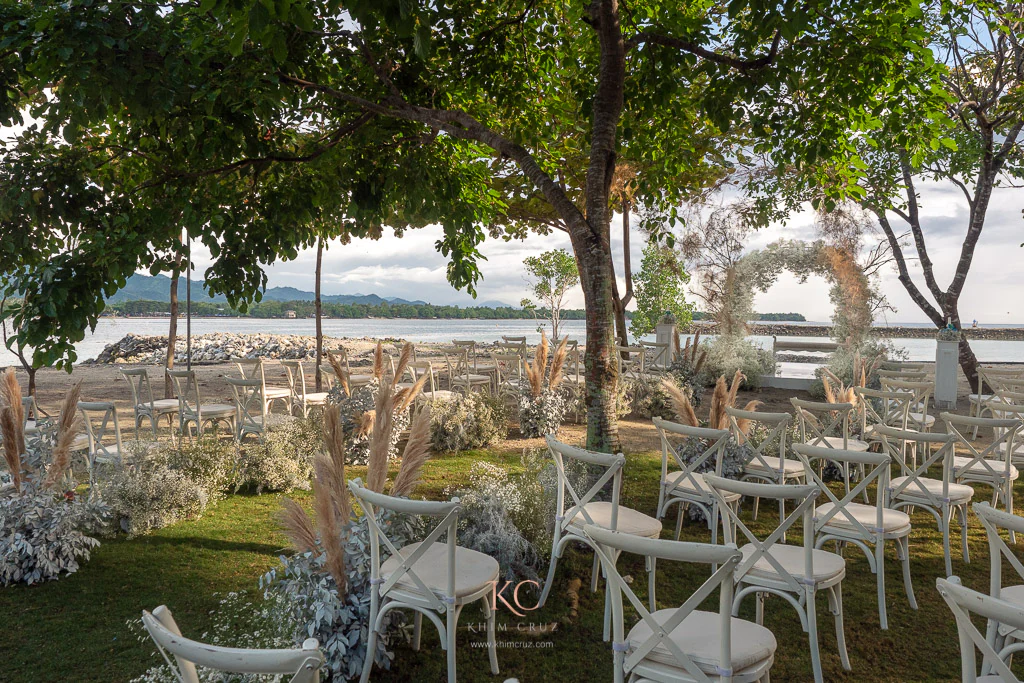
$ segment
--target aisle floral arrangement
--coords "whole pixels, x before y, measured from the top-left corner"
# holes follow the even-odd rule
[[[549,344],[547,338],[543,331],[541,341],[537,348],[533,362],[527,361],[524,367],[524,379],[520,385],[517,398],[518,413],[521,433],[524,438],[534,438],[557,433],[562,421],[570,407],[570,399],[559,389],[562,383],[568,337],[563,339],[550,359],[550,374],[548,370],[549,362]]]

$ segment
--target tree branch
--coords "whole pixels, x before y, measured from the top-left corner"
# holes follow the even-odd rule
[[[870,210],[877,216],[880,225],[889,243],[899,274],[899,279],[912,299],[937,327],[942,327],[944,323],[943,314],[929,302],[911,278],[899,241],[883,209],[871,206]]]
[[[743,72],[757,70],[770,65],[774,62],[777,56],[781,40],[781,31],[776,31],[768,53],[751,59],[744,59],[733,55],[716,52],[690,41],[666,35],[652,31],[642,31],[628,41],[627,48],[631,50],[641,44],[655,44],[673,48],[692,54],[712,62],[733,68]]]

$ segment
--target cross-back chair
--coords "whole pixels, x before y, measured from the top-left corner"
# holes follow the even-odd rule
[[[863,440],[868,441],[875,439],[874,430],[877,425],[884,425],[902,429],[907,429],[908,416],[911,406],[911,397],[905,392],[897,392],[871,389],[862,387],[855,387],[854,389],[861,420],[861,433]]]
[[[290,388],[269,386],[266,382],[264,359],[258,358],[239,358],[234,361],[239,370],[242,379],[249,380],[255,379],[261,381],[263,399],[266,405],[266,412],[270,412],[275,402],[281,402],[290,414],[292,406],[293,394]]]
[[[713,494],[703,475],[704,470],[713,470],[714,474],[721,475],[725,449],[731,437],[730,431],[684,425],[655,417],[652,421],[658,431],[662,448],[661,475],[659,490],[659,499],[656,517],[661,520],[673,504],[678,506],[675,539],[680,537],[683,518],[686,508],[691,505],[698,507],[703,513],[711,534],[713,544],[717,543],[719,520],[718,500]],[[683,459],[682,451],[690,444],[697,444],[693,450],[700,453],[688,463]],[[728,498],[730,505],[738,505],[741,496],[729,494]],[[669,471],[670,460],[677,469]],[[678,442],[673,443],[673,436]]]
[[[455,392],[439,389],[434,369],[430,361],[411,361],[407,366],[406,373],[414,385],[425,374],[428,378],[424,384],[423,389],[417,397],[417,401],[428,402],[448,400],[456,396]]]
[[[645,363],[645,358],[646,352],[643,346],[616,346],[614,350],[614,354],[617,364],[619,377],[631,377],[635,378],[643,376],[646,372]]]
[[[844,450],[867,451],[869,446],[866,440],[850,437],[851,420],[854,416],[855,406],[851,403],[834,403],[807,401],[793,397],[789,400],[794,407],[797,420],[800,442],[813,446],[820,446]]]
[[[495,611],[488,599],[496,588],[500,572],[498,562],[486,554],[457,545],[458,519],[462,504],[457,497],[447,502],[413,500],[391,496],[369,490],[357,479],[347,484],[364,511],[370,539],[370,600],[368,653],[374,653],[384,618],[393,609],[408,609],[415,613],[413,647],[419,649],[422,618],[426,617],[436,626],[447,657],[447,681],[456,683],[456,642],[458,620],[465,605],[480,601],[487,621],[487,643],[492,674],[498,674],[495,634]],[[387,534],[387,527],[378,522],[378,512],[389,511],[401,515],[440,520],[422,541],[397,547]],[[367,683],[375,659],[371,654],[366,657],[360,681]],[[382,557],[382,546],[387,558]]]
[[[608,591],[612,620],[612,643],[615,683],[630,681],[706,683],[748,683],[768,680],[777,647],[775,636],[766,627],[731,616],[735,571],[743,556],[735,547],[639,537],[587,524],[582,531],[594,546],[608,579]],[[664,561],[713,566],[712,574],[679,606],[659,610],[647,607],[617,570],[616,560],[624,552]],[[624,599],[637,613],[639,620],[626,632]],[[713,612],[697,608],[718,591],[718,610]]]
[[[952,576],[947,579],[939,578],[935,582],[938,591],[954,615],[957,626],[961,657],[961,680],[965,683],[1021,683],[1009,666],[1009,657],[1021,648],[1018,642],[997,650],[976,627],[972,619],[975,615],[985,618],[987,622],[1005,624],[1015,629],[1024,629],[1024,607],[980,593],[962,585],[958,577]],[[982,653],[983,668],[993,672],[979,676],[975,651]]]
[[[790,413],[772,413],[741,410],[728,405],[725,410],[729,420],[729,428],[735,441],[739,444],[746,444],[752,451],[750,458],[745,463],[741,480],[751,480],[779,484],[804,481],[805,477],[802,464],[798,460],[786,458],[788,434],[792,419]],[[768,431],[757,444],[745,434],[740,425],[742,420],[751,425],[758,424],[763,425]],[[779,498],[780,519],[785,517],[785,498]],[[754,520],[758,518],[759,498],[754,498]]]
[[[129,385],[132,393],[132,400],[134,412],[136,439],[140,437],[139,430],[143,420],[149,420],[154,440],[157,436],[157,423],[161,417],[167,416],[173,437],[173,423],[174,415],[178,413],[179,403],[177,399],[161,399],[155,400],[147,370],[143,368],[120,368],[120,373]]]
[[[645,353],[644,364],[644,368],[648,370],[655,369],[663,371],[667,370],[671,362],[670,355],[670,344],[664,343],[644,341],[640,341],[638,345],[644,349]]]
[[[225,424],[234,435],[236,428],[236,409],[234,405],[216,403],[212,404],[204,404],[202,400],[197,377],[193,370],[173,370],[167,369],[167,374],[173,379],[179,404],[179,429],[183,435],[187,434],[191,437],[193,424],[197,435],[201,437],[206,426],[211,425],[216,433],[218,424]]]
[[[308,390],[303,364],[301,360],[282,360],[281,362],[287,373],[292,404],[290,412],[294,414],[297,409],[303,417],[307,417],[310,408],[323,408],[327,405],[328,391],[317,392]]]
[[[908,420],[908,429],[924,432],[931,432],[936,420],[934,415],[929,414],[929,407],[932,394],[934,390],[934,381],[917,381],[889,378],[882,378],[881,383],[883,390],[895,392],[905,392],[911,396],[911,406],[907,414]]]
[[[815,547],[820,549],[831,540],[839,551],[848,542],[862,550],[876,579],[879,615],[881,628],[888,629],[885,589],[885,543],[893,541],[902,564],[904,585],[910,606],[917,609],[912,583],[908,540],[912,529],[909,514],[886,507],[886,491],[889,487],[891,459],[888,454],[846,450],[795,443],[792,448],[804,465],[809,484],[817,485],[828,501],[815,508],[812,520],[815,537]],[[825,483],[819,473],[822,469],[819,465],[827,461],[837,465],[841,472],[848,473],[852,466],[864,467],[864,476],[851,488],[849,476],[844,477],[844,487],[838,495]],[[875,484],[875,500],[874,504],[856,502],[857,496],[869,497],[869,486]]]
[[[80,402],[76,406],[82,417],[86,432],[88,447],[86,459],[89,475],[90,495],[97,490],[98,476],[98,465],[121,465],[129,454],[123,445],[116,405],[112,402]]]
[[[903,430],[882,426],[875,431],[879,434],[884,449],[898,466],[901,476],[891,479],[888,494],[888,506],[894,509],[908,508],[911,512],[919,506],[935,517],[942,536],[946,576],[952,575],[950,547],[950,526],[953,513],[958,513],[960,523],[963,560],[969,563],[969,552],[967,540],[967,510],[974,493],[973,487],[953,481],[954,461],[954,435]],[[915,459],[910,465],[906,456],[905,444],[913,444],[913,451],[918,454],[922,462],[919,466]],[[934,465],[941,468],[940,478],[927,476]]]
[[[182,683],[200,683],[197,666],[226,673],[289,676],[290,683],[319,683],[319,672],[324,662],[317,639],[305,639],[301,648],[276,650],[231,648],[206,644],[183,637],[169,609],[162,605],[151,612],[143,611],[142,616],[143,625],[177,679]]]
[[[922,369],[880,369],[875,372],[880,379],[893,379],[915,381],[919,381],[924,380],[927,376],[927,372]]]
[[[946,432],[954,437],[954,445],[958,445],[969,455],[953,457],[953,480],[957,483],[984,484],[993,488],[992,504],[995,508],[1001,501],[1008,512],[1013,514],[1013,482],[1019,478],[1019,472],[1012,462],[1013,454],[1020,443],[1019,437],[1020,421],[1012,419],[982,418],[958,415],[945,412],[939,414],[946,426]],[[967,437],[967,431],[980,428],[991,429],[995,436],[991,442],[982,448],[976,447],[973,441]]]
[[[258,379],[248,379],[224,378],[233,391],[236,414],[235,423],[235,440],[241,441],[250,433],[260,439],[264,437],[267,427],[268,414],[262,391],[263,383]]]
[[[987,366],[978,366],[977,371],[977,382],[975,388],[975,392],[968,395],[969,405],[969,415],[973,417],[982,417],[987,410],[986,404],[995,397],[995,392],[1005,388],[1007,380],[1024,380],[1024,371],[1019,369]],[[977,439],[977,429],[973,429],[972,439]]]
[[[488,392],[491,384],[491,379],[489,375],[475,373],[470,363],[469,349],[457,346],[443,350],[448,374],[449,388],[453,391],[460,391],[467,394],[475,390]]]
[[[816,593],[820,590],[827,592],[829,609],[834,618],[839,654],[843,666],[847,671],[851,668],[845,644],[842,601],[842,583],[847,568],[842,555],[814,548],[813,510],[821,489],[816,485],[787,485],[738,481],[707,475],[707,480],[732,523],[725,524],[725,544],[740,544],[740,533],[748,541],[739,548],[743,558],[735,570],[734,581],[738,589],[733,600],[733,615],[737,615],[743,598],[752,594],[756,597],[756,623],[763,624],[764,600],[769,595],[776,595],[786,600],[796,611],[809,641],[813,676],[816,683],[822,683],[823,679],[817,631]],[[778,526],[763,538],[754,533],[731,506],[725,504],[724,493],[793,502],[794,507],[788,516],[781,514]],[[804,541],[799,545],[786,545],[785,534],[799,522],[801,526]]]
[[[1024,517],[996,509],[986,503],[976,503],[971,506],[985,530],[989,548],[990,570],[990,581],[989,596],[1006,601],[1024,609],[1024,565],[1016,552],[1009,547],[1002,537],[1001,531],[1008,531],[1011,541],[1015,543],[1015,535],[1019,532],[1024,533]],[[997,622],[989,621],[986,640],[994,646],[1001,649],[1010,641],[1024,642],[1024,628]],[[1004,562],[1009,564],[1014,573],[1013,580],[1017,582],[1010,585],[1005,585],[1004,576]]]
[[[620,504],[619,499],[625,458],[623,454],[600,453],[568,445],[558,441],[549,435],[546,439],[549,452],[555,464],[557,480],[554,532],[552,538],[552,552],[548,573],[539,605],[545,604],[553,584],[558,561],[568,543],[581,542],[593,548],[593,543],[581,532],[584,525],[591,524],[641,537],[658,538],[662,529],[661,522],[643,513]],[[600,476],[591,483],[587,477],[582,483],[568,476],[566,461],[581,467],[593,467],[600,471]],[[592,592],[597,590],[599,561],[595,554],[591,585]],[[653,602],[655,567],[648,562],[649,587],[650,597]],[[598,496],[610,486],[610,501],[598,500]],[[606,601],[606,638],[609,625],[608,605]],[[589,484],[586,491],[579,490]]]
[[[491,353],[495,374],[494,394],[500,398],[510,398],[514,400],[518,396],[520,385],[523,380],[523,357],[516,353]]]

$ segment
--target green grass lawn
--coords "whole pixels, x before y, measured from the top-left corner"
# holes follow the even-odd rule
[[[156,663],[149,642],[139,642],[125,624],[143,609],[168,604],[186,635],[198,636],[211,625],[210,613],[218,604],[216,593],[255,589],[258,575],[275,565],[285,543],[274,522],[279,496],[235,496],[218,503],[199,520],[180,523],[142,538],[106,540],[77,574],[35,587],[18,586],[0,589],[0,681],[126,681]],[[847,576],[843,586],[847,645],[854,671],[843,672],[837,654],[833,624],[824,594],[818,598],[820,644],[826,681],[959,681],[960,661],[954,619],[935,590],[935,579],[943,573],[941,538],[929,513],[917,512],[911,546],[914,585],[920,610],[911,610],[904,594],[899,564],[890,546],[886,571],[890,630],[879,629],[874,578],[863,555],[854,547],[847,548]],[[521,618],[502,612],[500,641],[525,644],[499,650],[500,677],[490,676],[486,651],[470,646],[485,637],[471,629],[483,616],[476,606],[468,606],[461,619],[458,656],[459,678],[464,681],[501,681],[513,675],[526,682],[611,680],[612,650],[602,639],[603,597],[588,591],[591,556],[580,549],[559,564],[557,583],[546,608]],[[794,610],[778,597],[767,602],[765,623],[780,641],[771,677],[776,681],[811,681],[808,645]],[[425,620],[421,652],[399,644],[393,671],[375,670],[372,681],[443,681],[444,657],[433,629]],[[519,464],[519,451],[466,453],[438,458],[428,464],[420,495],[439,499],[446,488],[464,482],[471,464],[481,459],[514,468]],[[655,510],[660,461],[655,454],[629,456],[623,503],[651,514]],[[658,599],[661,607],[681,604],[708,574],[707,568],[658,564]],[[980,523],[972,517],[970,565],[959,559],[959,538],[953,540],[953,569],[969,587],[988,589],[988,552]],[[578,618],[543,635],[530,635],[531,625],[556,623],[568,615],[567,584],[575,576],[584,581]],[[635,577],[637,594],[646,596],[643,561],[624,556],[621,569]],[[685,540],[710,540],[705,526],[688,522],[683,531]],[[772,505],[764,505],[755,528],[763,531],[778,521]],[[977,486],[976,500],[988,500],[989,489]],[[752,597],[744,606],[743,617],[753,618]],[[666,523],[666,537],[675,526],[672,517]]]

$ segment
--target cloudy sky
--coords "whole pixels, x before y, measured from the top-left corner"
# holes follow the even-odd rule
[[[441,229],[431,227],[407,232],[401,240],[390,234],[378,241],[356,240],[348,245],[334,244],[324,253],[324,294],[376,294],[440,304],[473,305],[472,298],[448,285],[445,278],[446,260],[433,248]],[[976,318],[983,323],[1024,323],[1024,249],[1019,248],[1024,239],[1024,189],[1001,189],[994,194],[987,221],[961,301],[960,312],[965,322]],[[487,240],[481,249],[488,260],[481,264],[483,279],[478,286],[478,302],[516,304],[529,293],[522,267],[523,258],[553,248],[571,249],[566,235],[559,233],[546,236],[533,236],[524,241]],[[960,252],[967,219],[967,205],[961,193],[950,185],[921,185],[922,219],[940,287],[947,287]],[[826,283],[819,277],[802,284],[785,273],[767,293],[759,295],[755,305],[759,312],[799,312],[811,320],[828,320],[832,311]],[[312,292],[315,252],[309,249],[293,261],[276,263],[266,269],[270,286],[292,286]],[[814,239],[813,216],[808,212],[792,216],[786,224],[774,225],[755,235],[748,248],[756,249],[780,238]],[[889,322],[927,322],[923,313],[911,302],[893,270],[885,272],[881,288],[898,312],[887,314]],[[200,275],[209,263],[209,255],[194,249],[194,260]],[[634,268],[639,266],[642,242],[634,236],[632,247]],[[612,230],[616,264],[621,264],[621,235]],[[569,301],[571,307],[582,307],[582,292],[577,289]]]

